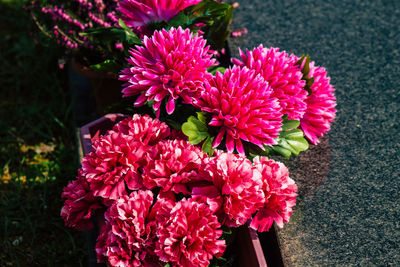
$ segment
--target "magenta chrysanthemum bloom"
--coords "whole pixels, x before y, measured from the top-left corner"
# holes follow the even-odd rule
[[[114,126],[113,130],[128,135],[134,139],[141,142],[146,145],[154,145],[160,141],[166,139],[170,134],[170,130],[167,124],[158,120],[159,119],[153,119],[147,115],[140,115],[136,114],[132,117],[125,119]]]
[[[96,246],[97,257],[99,261],[107,260],[111,266],[153,266],[156,256],[154,252],[155,248],[156,228],[156,221],[150,217],[150,209],[153,202],[153,195],[151,191],[137,191],[131,193],[131,197],[124,196],[114,202],[105,214],[106,224],[102,229],[102,233],[99,237]]]
[[[94,195],[108,199],[116,200],[122,196],[127,195],[126,186],[132,190],[141,188],[141,178],[138,172],[138,168],[144,164],[143,159],[144,153],[148,148],[139,141],[135,141],[133,137],[112,131],[107,135],[101,137],[92,144],[93,152],[85,156],[82,161],[82,172],[89,183]]]
[[[89,185],[85,178],[79,175],[76,180],[72,181],[68,183],[67,187],[64,187],[64,190],[61,196],[66,199],[63,206],[61,210],[61,216],[64,220],[66,225],[73,227],[81,231],[90,229],[94,226],[90,219],[94,211],[103,207],[102,203],[102,199],[94,196],[90,190]]]
[[[216,216],[212,214],[210,208],[205,204],[201,204],[196,202],[191,199],[187,200],[183,199],[176,204],[171,211],[169,219],[160,221],[157,234],[159,239],[156,248],[156,253],[163,262],[170,262],[175,266],[189,267],[208,266],[213,256],[218,257],[222,256],[226,246],[224,240],[219,240],[222,234],[221,226]]]
[[[271,96],[272,90],[261,76],[257,74],[252,70],[235,66],[226,70],[224,74],[217,72],[215,78],[211,79],[201,97],[194,104],[202,110],[212,114],[212,118],[209,125],[219,127],[219,132],[212,146],[217,147],[221,142],[223,137],[226,136],[225,142],[228,151],[233,153],[234,147],[239,153],[244,154],[244,148],[241,140],[247,141],[257,145],[263,149],[263,145],[271,145],[277,143],[274,139],[278,137],[282,123],[282,114],[278,99]]]
[[[194,96],[198,95],[204,87],[204,81],[210,78],[211,74],[207,73],[207,68],[213,65],[215,60],[211,59],[212,55],[206,45],[206,40],[197,34],[190,33],[189,29],[184,30],[180,26],[178,29],[172,28],[168,31],[164,29],[160,31],[155,31],[151,38],[144,37],[143,42],[144,46],[137,46],[130,51],[131,57],[127,60],[131,67],[122,70],[119,79],[126,82],[122,91],[124,97],[132,96],[140,94],[134,106],[141,106],[147,101],[154,100],[153,106],[158,118],[160,111],[160,106],[164,98],[168,96],[166,107],[167,113],[170,114],[175,110],[175,101],[179,96],[187,103],[191,103]]]
[[[284,164],[277,162],[266,157],[256,157],[253,161],[256,168],[261,172],[263,184],[263,190],[265,194],[265,204],[256,214],[252,220],[250,227],[259,231],[268,231],[272,225],[274,220],[278,226],[282,228],[284,223],[287,223],[292,213],[292,207],[295,205],[297,193],[297,187],[293,180],[289,176],[288,170]]]
[[[299,120],[303,115],[307,107],[305,100],[307,96],[307,92],[304,88],[305,82],[302,78],[302,74],[300,66],[296,65],[298,60],[296,56],[287,54],[286,52],[280,52],[278,48],[271,48],[267,49],[261,45],[252,51],[246,50],[246,55],[241,49],[240,51],[241,61],[237,59],[233,59],[234,64],[241,66],[245,66],[256,71],[256,73],[261,75],[269,84],[273,91],[271,96],[278,98],[282,109],[282,113],[288,115],[288,119]]]
[[[199,173],[202,167],[203,158],[206,156],[199,148],[194,146],[185,140],[167,140],[161,142],[156,145],[147,153],[146,158],[147,165],[143,169],[143,185],[148,189],[152,189],[156,186],[161,187],[162,192],[171,191],[175,193],[191,194],[186,184],[190,182],[199,179]]]
[[[117,10],[122,13],[122,18],[127,26],[132,27],[138,27],[143,26],[151,22],[156,22],[167,21],[174,17],[177,13],[189,6],[197,4],[202,0],[144,0],[140,1],[132,0],[123,0],[118,3]]]
[[[306,98],[307,109],[304,115],[300,121],[300,125],[306,137],[311,143],[316,144],[319,142],[319,138],[330,130],[330,125],[335,118],[336,112],[335,105],[336,107],[336,99],[334,93],[335,89],[330,83],[330,77],[327,76],[326,70],[322,67],[315,67],[314,61],[309,63],[310,68],[309,77],[315,79],[311,87],[312,91],[312,94]]]
[[[265,198],[262,188],[262,182],[260,173],[245,156],[229,153],[220,153],[205,166],[205,170],[208,174],[213,184],[212,186],[197,187],[193,188],[192,194],[195,196],[204,196],[211,199],[210,203],[219,203],[222,196],[222,210],[217,213],[228,227],[236,227],[244,224],[247,220],[251,218],[253,213],[263,206]]]

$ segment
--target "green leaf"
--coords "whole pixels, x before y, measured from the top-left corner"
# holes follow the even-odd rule
[[[93,41],[100,44],[109,43],[121,42],[125,42],[130,45],[142,45],[140,38],[128,28],[126,29],[121,28],[105,27],[100,28],[92,28],[87,30],[87,31],[79,34],[82,36],[93,37]]]
[[[282,127],[282,131],[284,131],[292,129],[298,128],[300,124],[300,121],[296,120],[284,120],[283,123]]]
[[[273,149],[272,150],[278,154],[279,154],[286,158],[289,158],[291,156],[292,152],[283,147],[277,146],[273,146]]]
[[[312,94],[312,90],[311,87],[313,84],[315,79],[313,78],[315,77],[310,78],[309,76],[310,68],[309,63],[310,65],[311,60],[309,56],[303,54],[301,58],[295,64],[301,67],[301,66],[303,63],[304,62],[304,65],[301,71],[303,75],[302,80],[306,81],[306,83],[304,89],[307,90],[309,96],[310,95]],[[303,61],[305,60],[305,62]]]
[[[198,144],[209,136],[207,125],[203,122],[193,116],[190,116],[187,121],[187,122],[183,123],[181,128],[183,133],[189,138],[189,142],[194,145]]]
[[[232,229],[228,228],[224,230],[223,229],[223,234],[230,234],[228,235],[232,234]]]
[[[202,132],[207,132],[207,127],[205,123],[206,122],[203,122],[193,116],[191,116],[188,118],[188,122],[189,122],[195,125],[198,130]]]
[[[130,28],[126,25],[122,19],[119,19],[118,24],[122,29],[128,32],[132,32],[133,33]]]
[[[300,126],[300,122],[296,120],[286,120],[287,116],[283,116],[283,121],[282,130],[277,141],[277,145],[271,146],[265,146],[265,151],[268,155],[268,153],[273,152],[282,156],[288,159],[292,154],[296,156],[301,152],[306,150],[310,147],[308,141],[304,137],[304,132],[300,129],[296,129]]]
[[[124,23],[122,19],[119,19],[119,25],[125,32],[125,40],[128,44],[133,45],[142,45],[142,43],[139,37]]]
[[[225,67],[220,67],[222,66],[214,65],[216,66],[212,66],[207,69],[208,72],[214,75],[215,75],[217,71],[223,74],[225,74],[223,73],[227,70],[226,69]]]
[[[154,100],[155,99],[147,101],[147,106],[151,108],[153,108]]]
[[[207,41],[208,39],[212,49],[216,49],[220,50],[225,46],[225,42],[228,37],[230,33],[229,26],[232,20],[233,14],[233,10],[234,10],[232,6],[227,4],[223,4],[224,6],[216,7],[215,10],[216,15],[219,14],[214,21],[214,25],[209,27],[209,31],[207,33],[206,31]],[[212,1],[214,3],[218,3],[213,1]],[[221,4],[223,3],[219,3],[217,4]]]
[[[102,27],[100,28],[92,28],[88,29],[84,32],[80,33],[81,36],[89,37],[93,36],[97,38],[96,39],[100,38],[102,41],[106,40],[108,41],[118,39],[116,40],[121,40],[124,36],[124,30],[119,28],[106,27]]]
[[[295,129],[287,131],[282,131],[280,135],[280,137],[287,139],[291,139],[300,138],[304,137],[304,134],[302,130],[298,129]]]
[[[229,35],[229,26],[233,16],[233,7],[230,5],[225,3],[221,3],[211,0],[204,0],[196,5],[190,6],[180,12],[173,18],[167,22],[167,26],[165,28],[175,27],[190,28],[193,32],[197,32],[201,28],[206,38],[212,49],[220,50],[225,46],[225,42]],[[198,27],[198,23],[206,24],[204,27]]]
[[[117,73],[121,70],[121,66],[114,60],[106,60],[102,62],[97,64],[95,64],[90,66],[91,69],[104,72],[110,72]]]
[[[198,120],[205,124],[206,124],[206,118],[207,120],[205,112],[196,112]]]
[[[309,148],[309,144],[307,140],[303,138],[299,138],[297,139],[291,139],[287,140],[288,144],[295,148],[299,152],[307,150]]]
[[[189,19],[188,15],[184,14],[184,12],[180,12],[168,22],[168,26],[178,28],[176,27],[183,26],[185,29],[186,27],[184,26],[187,26],[191,24],[191,20]]]
[[[208,136],[204,142],[202,146],[202,148],[203,152],[209,154],[207,155],[212,156],[214,152],[214,148],[212,146],[214,139],[214,137],[212,137]]]

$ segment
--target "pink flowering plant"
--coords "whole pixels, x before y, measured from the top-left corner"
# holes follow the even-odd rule
[[[101,228],[96,245],[97,260],[113,266],[217,266],[231,262],[223,256],[231,241],[229,233],[244,225],[261,232],[270,230],[274,222],[279,228],[288,223],[296,202],[297,187],[285,165],[272,157],[282,156],[288,158],[308,149],[310,143],[316,145],[327,132],[335,117],[336,98],[325,69],[316,65],[308,56],[299,57],[276,48],[265,48],[261,45],[253,50],[240,51],[240,59],[232,59],[230,67],[223,67],[216,57],[209,36],[218,32],[209,25],[210,6],[223,8],[216,1],[174,1],[170,6],[163,1],[150,1],[121,0],[117,9],[122,15],[119,25],[123,31],[129,31],[140,41],[127,50],[126,66],[119,71],[119,79],[124,82],[121,90],[124,97],[136,97],[133,106],[134,115],[128,115],[103,135],[92,138],[92,151],[84,156],[76,179],[65,186],[62,196],[66,201],[60,213],[67,225],[82,230],[91,229],[96,222]],[[92,30],[93,36],[105,29]],[[145,113],[140,107],[148,107]]]
[[[26,7],[31,13],[32,17],[42,32],[49,37],[54,39],[61,45],[65,47],[68,53],[75,53],[81,62],[85,64],[95,62],[105,55],[117,51],[116,46],[121,45],[123,40],[111,42],[100,46],[93,38],[84,34],[94,29],[101,28],[109,28],[118,27],[118,22],[119,18],[116,11],[118,0],[80,0],[66,1],[44,0],[34,0]]]
[[[144,37],[152,35],[155,30],[167,29],[174,27],[188,28],[192,31],[201,33],[214,51],[221,51],[225,46],[225,42],[230,32],[229,27],[233,14],[233,9],[232,5],[212,0],[176,0],[172,1],[162,0],[147,0],[143,1],[131,0],[80,0],[66,1],[44,0],[33,0],[27,7],[40,30],[66,48],[67,54],[71,55],[82,64],[98,71],[118,73],[120,69],[127,66],[124,59],[129,55],[127,48],[137,45],[143,45]]]

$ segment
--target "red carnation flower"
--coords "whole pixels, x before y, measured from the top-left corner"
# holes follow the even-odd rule
[[[138,191],[132,193],[130,197],[126,196],[122,196],[119,200],[115,201],[105,214],[106,224],[103,228],[101,234],[98,239],[96,246],[97,257],[100,262],[106,261],[112,266],[160,266],[155,264],[157,262],[155,253],[156,223],[150,216],[150,208],[153,202],[153,195],[151,191]]]
[[[309,64],[310,68],[309,77],[315,79],[311,87],[312,91],[312,94],[306,98],[307,109],[304,115],[300,121],[300,125],[306,137],[311,143],[316,144],[319,142],[319,138],[330,130],[330,125],[335,118],[336,112],[335,105],[336,107],[336,99],[334,94],[335,88],[330,84],[330,80],[325,69],[321,67],[315,67],[315,62]]]
[[[245,156],[229,153],[220,153],[205,166],[205,170],[208,174],[213,184],[212,186],[194,187],[192,193],[195,196],[204,196],[210,199],[206,202],[214,206],[221,202],[221,208],[217,213],[228,227],[233,227],[243,225],[247,220],[251,218],[253,213],[263,206],[265,197],[262,188],[261,174]]]
[[[202,166],[202,161],[205,155],[198,147],[195,147],[188,142],[183,140],[167,140],[161,142],[156,145],[147,153],[146,158],[147,164],[143,169],[143,184],[147,189],[151,189],[158,185],[164,193],[165,192],[170,190],[177,193],[191,194],[185,184],[198,179],[199,173]]]
[[[64,220],[66,226],[74,227],[80,231],[89,229],[93,228],[93,224],[90,219],[94,211],[103,207],[102,203],[102,199],[94,196],[90,190],[89,185],[85,178],[79,175],[76,180],[72,181],[68,183],[67,187],[64,187],[63,192],[61,196],[66,199],[63,206],[61,210],[61,216]]]
[[[147,115],[140,116],[142,115],[135,114],[133,117],[127,118],[123,120],[114,126],[113,130],[131,136],[134,140],[141,141],[143,144],[152,146],[159,142],[159,141],[167,138],[170,134],[170,130],[167,124],[158,120],[159,119],[153,119]]]
[[[240,66],[245,66],[259,74],[269,83],[273,91],[271,96],[278,98],[282,109],[282,113],[288,115],[288,119],[299,120],[303,115],[307,107],[305,100],[307,96],[307,92],[304,88],[305,82],[302,78],[302,73],[300,67],[296,64],[298,60],[296,56],[292,55],[288,55],[285,51],[280,52],[278,48],[271,48],[267,49],[261,45],[252,51],[246,50],[247,55],[240,50],[241,61],[237,59],[232,60],[234,63]]]
[[[124,97],[137,95],[140,94],[134,106],[141,106],[147,101],[154,100],[153,107],[156,112],[157,117],[159,117],[161,101],[168,96],[166,108],[168,114],[171,114],[175,108],[175,101],[179,96],[187,103],[192,103],[192,97],[200,93],[204,86],[204,81],[210,78],[211,74],[207,73],[207,68],[213,65],[215,60],[211,59],[212,55],[206,45],[206,40],[197,34],[191,33],[189,29],[183,30],[180,26],[178,29],[172,28],[168,31],[164,29],[160,31],[155,31],[152,37],[144,37],[143,42],[144,46],[137,46],[130,51],[131,56],[127,61],[132,66],[121,71],[120,80],[125,81],[124,88],[122,91]]]
[[[217,72],[215,78],[211,79],[201,97],[194,104],[202,110],[212,114],[211,122],[208,124],[219,128],[219,132],[212,146],[217,147],[221,142],[223,137],[226,135],[226,147],[229,152],[233,152],[235,146],[239,153],[244,154],[244,148],[241,140],[247,141],[257,145],[264,149],[262,145],[271,145],[277,143],[274,139],[278,137],[282,123],[282,115],[278,99],[271,97],[272,90],[260,75],[256,75],[254,71],[245,68],[235,67],[227,69],[224,74]]]
[[[191,199],[187,200],[183,199],[174,206],[170,213],[170,217],[166,220],[162,220],[159,224],[157,235],[159,239],[156,246],[156,253],[162,261],[171,262],[175,265],[187,267],[208,266],[213,256],[218,257],[222,256],[226,246],[224,240],[219,240],[222,234],[221,226],[216,216],[212,214],[210,208],[205,204],[201,204],[196,202]]]
[[[292,213],[292,207],[295,205],[297,193],[297,187],[293,180],[289,176],[288,170],[284,164],[277,162],[266,157],[256,157],[253,161],[256,168],[261,172],[263,184],[263,190],[265,194],[265,206],[258,211],[252,220],[251,227],[259,231],[268,231],[273,223],[274,220],[279,227],[283,227],[283,224],[289,222],[289,219]]]
[[[94,195],[109,199],[117,200],[118,198],[127,194],[126,190],[126,186],[132,190],[141,188],[141,178],[138,172],[138,168],[143,165],[143,156],[148,147],[144,146],[141,142],[137,141],[131,136],[116,132],[110,131],[108,135],[101,137],[93,143],[93,152],[85,156],[82,161],[82,172],[89,183]]]

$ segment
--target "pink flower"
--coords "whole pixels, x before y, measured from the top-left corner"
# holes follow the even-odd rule
[[[205,112],[211,113],[212,117],[209,126],[219,127],[219,132],[213,144],[214,148],[220,144],[224,135],[226,135],[225,143],[228,151],[233,153],[234,147],[239,153],[244,154],[244,150],[242,140],[258,145],[263,149],[263,145],[271,145],[275,143],[281,129],[282,115],[278,100],[271,96],[272,90],[260,75],[256,75],[254,71],[247,68],[241,68],[236,66],[226,70],[224,74],[217,72],[215,78],[211,79],[200,99],[195,102],[195,105]]]
[[[118,50],[123,50],[124,49],[123,44],[124,43],[115,43],[115,48]]]
[[[96,250],[98,261],[103,261],[107,260],[111,266],[160,266],[155,264],[157,262],[155,253],[156,223],[154,219],[150,215],[150,209],[153,202],[153,195],[151,191],[139,191],[132,192],[130,197],[124,196],[114,202],[105,214],[106,224],[103,228],[96,245]]]
[[[226,246],[224,240],[219,240],[222,234],[221,226],[217,218],[211,211],[207,205],[198,203],[189,198],[189,200],[183,199],[175,205],[171,211],[168,219],[160,221],[157,235],[159,239],[156,248],[156,253],[160,258],[161,261],[168,262],[172,262],[174,266],[194,267],[197,266],[208,266],[213,256],[218,257],[222,256]]]
[[[273,91],[271,96],[278,98],[282,109],[282,113],[288,115],[288,119],[299,120],[303,115],[307,107],[305,100],[307,96],[307,92],[304,88],[305,82],[302,78],[302,73],[300,67],[296,64],[298,60],[296,56],[287,54],[286,52],[280,52],[278,48],[271,48],[267,49],[261,45],[252,51],[246,50],[247,55],[240,50],[241,61],[237,59],[232,60],[236,65],[245,66],[259,74],[269,83]]]
[[[102,203],[102,199],[94,196],[90,190],[89,185],[85,178],[79,175],[76,180],[69,182],[68,186],[63,188],[64,190],[61,196],[66,199],[64,205],[61,210],[61,217],[65,220],[65,224],[71,227],[74,227],[79,230],[87,230],[92,228],[93,224],[90,219],[94,211],[103,207]]]
[[[168,96],[168,100],[166,106],[167,113],[170,114],[175,110],[175,101],[179,96],[187,103],[191,103],[193,96],[198,95],[200,91],[204,88],[204,81],[212,75],[206,72],[207,68],[213,65],[215,61],[211,56],[208,45],[206,48],[206,40],[196,34],[191,33],[189,29],[184,30],[180,27],[177,29],[172,28],[169,30],[155,31],[151,38],[145,37],[143,41],[144,46],[137,46],[130,51],[131,56],[127,62],[132,66],[121,71],[120,80],[125,81],[124,88],[122,91],[124,97],[132,96],[140,94],[134,106],[141,106],[147,101],[154,101],[153,106],[158,118],[160,111],[160,106],[164,98]]]
[[[166,139],[170,134],[170,130],[167,124],[158,120],[159,119],[153,119],[146,115],[140,116],[142,115],[135,114],[133,117],[125,119],[114,126],[113,131],[120,132],[131,137],[135,140],[139,141],[146,145],[154,145],[160,141]]]
[[[194,187],[192,193],[195,196],[204,196],[210,199],[206,202],[212,206],[221,202],[221,210],[216,212],[228,227],[234,227],[242,225],[264,204],[264,194],[262,188],[261,174],[245,156],[229,153],[220,153],[205,166],[205,171],[208,172],[210,179],[213,184],[212,186]]]
[[[266,157],[256,157],[253,161],[256,168],[261,172],[263,184],[263,189],[265,196],[265,204],[256,214],[252,220],[250,227],[259,231],[268,231],[272,225],[274,220],[278,226],[282,228],[284,223],[287,223],[292,213],[292,207],[295,205],[297,193],[297,187],[293,180],[289,176],[288,170],[283,163],[276,162]]]
[[[319,142],[319,138],[330,130],[330,125],[335,118],[336,112],[335,105],[336,107],[336,99],[334,94],[335,88],[330,84],[330,80],[325,69],[321,67],[315,67],[315,62],[309,64],[310,68],[309,77],[315,79],[311,87],[312,91],[312,94],[306,98],[307,109],[304,115],[300,121],[300,125],[307,139],[311,141],[311,143],[316,144]]]
[[[147,164],[143,169],[143,184],[147,189],[151,189],[156,186],[161,187],[162,192],[171,191],[177,193],[191,194],[186,185],[187,183],[200,179],[198,178],[202,165],[203,159],[205,155],[198,147],[195,147],[188,142],[183,140],[168,140],[160,142],[156,145],[147,153],[146,158]]]
[[[174,17],[177,13],[189,6],[194,5],[200,2],[202,0],[174,0],[170,1],[164,0],[144,0],[140,1],[132,0],[123,0],[118,2],[118,6],[117,10],[122,13],[122,18],[128,27],[138,27],[143,26],[151,22],[156,22],[167,21]]]
[[[95,196],[99,196],[108,199],[116,200],[127,193],[125,188],[127,187],[132,190],[141,188],[141,178],[138,172],[138,168],[144,164],[143,159],[143,155],[148,148],[139,141],[137,141],[131,136],[116,132],[110,131],[108,135],[101,137],[93,143],[93,152],[85,156],[82,161],[82,173],[90,184],[90,188]]]

